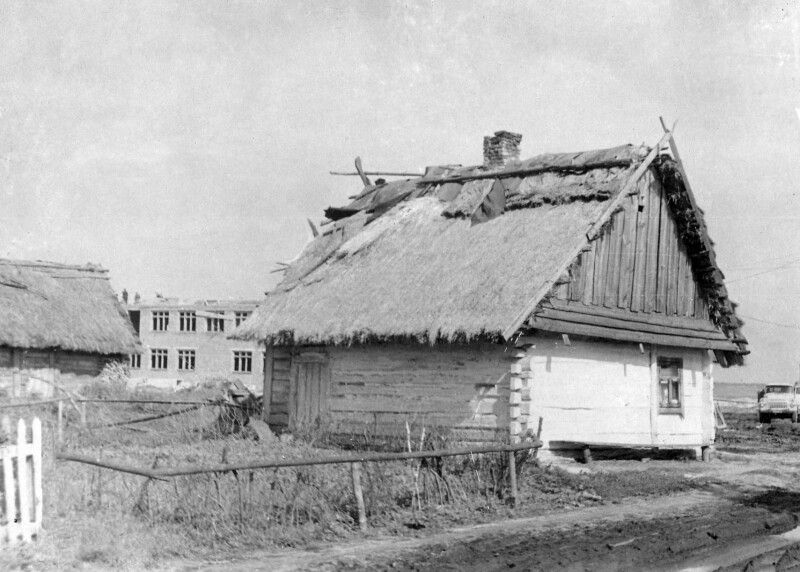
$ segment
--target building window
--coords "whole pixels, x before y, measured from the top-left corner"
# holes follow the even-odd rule
[[[682,359],[678,358],[658,358],[658,365],[659,395],[659,407],[661,412],[666,413],[678,413],[682,412]]]
[[[235,326],[237,327],[243,322],[250,316],[251,312],[247,311],[236,311],[235,314]]]
[[[182,332],[196,332],[196,312],[192,311],[180,311],[179,314],[179,330]]]
[[[224,332],[224,318],[221,312],[219,318],[213,317],[206,317],[207,332]]]
[[[192,349],[179,349],[177,353],[178,353],[178,370],[185,371],[191,371],[195,370],[195,365],[196,351]]]
[[[129,354],[129,367],[132,369],[141,369],[141,354]]]
[[[151,369],[158,370],[164,370],[168,368],[168,349],[150,349],[150,365]]]
[[[152,321],[153,331],[167,331],[168,327],[169,319],[169,311],[152,311]]]
[[[252,351],[233,351],[234,362],[234,366],[233,368],[234,372],[243,373],[252,373]]]

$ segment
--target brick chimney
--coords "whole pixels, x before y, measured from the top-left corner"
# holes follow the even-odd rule
[[[485,136],[483,143],[484,167],[488,169],[495,169],[504,167],[511,162],[519,160],[519,145],[523,135],[507,131],[498,131],[492,136]]]

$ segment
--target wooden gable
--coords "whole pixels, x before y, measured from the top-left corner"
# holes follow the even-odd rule
[[[565,275],[527,321],[527,327],[564,333],[667,345],[724,350],[737,350],[735,346],[711,320],[706,300],[695,278],[690,257],[681,238],[664,190],[653,171],[649,170],[638,182],[639,192],[623,199],[620,210],[613,215],[601,234],[576,258]]]

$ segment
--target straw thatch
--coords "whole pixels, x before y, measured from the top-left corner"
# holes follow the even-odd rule
[[[132,353],[140,348],[131,324],[111,289],[106,270],[93,265],[75,266],[46,262],[17,261],[0,259],[0,345],[20,348],[59,349],[108,355]]]
[[[324,234],[314,239],[288,268],[283,279],[248,320],[237,329],[231,337],[275,343],[343,343],[409,338],[432,342],[442,340],[499,339],[540,293],[559,278],[558,274],[586,241],[586,234],[630,178],[650,149],[627,146],[586,152],[543,155],[494,170],[477,167],[431,167],[422,178],[367,187],[348,206],[326,209],[326,216],[335,221]]]

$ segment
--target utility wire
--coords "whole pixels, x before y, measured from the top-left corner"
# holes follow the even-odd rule
[[[739,317],[745,319],[777,326],[800,330],[800,326],[796,324],[790,324],[774,322],[753,317],[740,314],[739,313]]]
[[[797,259],[772,268],[771,268],[746,276],[734,279],[735,280],[726,280],[726,283],[729,284],[749,279],[755,277],[774,272],[781,270],[792,269],[793,265],[799,263],[800,259]]]

